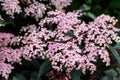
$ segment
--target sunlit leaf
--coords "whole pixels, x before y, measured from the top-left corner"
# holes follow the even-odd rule
[[[10,23],[11,22],[3,21],[5,20],[0,20],[0,24],[6,25]]]
[[[90,18],[95,19],[96,17],[93,13],[89,12],[87,14]]]
[[[85,11],[87,11],[91,9],[90,6],[86,5],[87,4],[83,4],[82,6],[81,4],[80,10]]]

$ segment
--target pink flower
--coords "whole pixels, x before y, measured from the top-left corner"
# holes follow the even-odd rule
[[[0,57],[0,61],[5,64],[10,64],[8,65],[12,66],[12,63],[21,61],[21,57],[27,60],[31,60],[38,57],[42,59],[43,59],[47,58],[51,60],[52,68],[58,71],[63,71],[63,67],[65,68],[67,73],[70,73],[73,69],[80,70],[85,74],[88,69],[92,74],[97,68],[95,64],[96,63],[98,62],[98,59],[101,59],[104,64],[105,62],[106,66],[110,66],[110,61],[109,52],[107,51],[109,43],[110,44],[112,44],[115,36],[116,38],[116,33],[119,31],[114,27],[117,21],[114,17],[111,17],[107,15],[102,15],[97,17],[94,21],[90,22],[87,24],[78,17],[82,17],[81,13],[75,12],[76,11],[72,12],[65,13],[61,11],[56,10],[54,11],[49,11],[46,17],[40,21],[40,22],[38,27],[33,24],[34,25],[29,25],[21,29],[20,32],[23,36],[19,36],[15,37],[12,35],[4,33],[1,33],[0,39],[2,43],[1,44],[2,48],[0,48],[0,55],[3,55]],[[12,48],[7,46],[9,42],[9,40],[11,41],[10,45],[15,46],[19,46],[19,48],[13,49]],[[33,6],[37,11],[36,7],[36,4],[31,4],[30,6],[34,9]],[[4,76],[2,72],[1,73],[2,76],[7,78],[8,77]],[[3,46],[4,41],[7,42]],[[31,14],[31,10],[30,13],[28,12],[29,16]],[[9,71],[12,69],[11,67]],[[38,2],[37,5],[38,7]],[[33,11],[34,14],[34,10]]]
[[[0,0],[1,3],[2,1],[1,6],[2,4],[2,9],[7,12],[5,13],[9,15],[13,18],[14,18],[14,14],[17,13],[18,15],[21,11],[21,7],[19,5],[19,1],[17,0]]]
[[[114,40],[113,37],[116,37],[116,33],[118,30],[114,28],[115,24],[118,21],[113,17],[112,17],[105,15],[98,16],[96,19],[88,24],[85,23],[78,19],[79,14],[75,14],[75,12],[64,13],[59,11],[50,11],[49,13],[48,11],[48,16],[39,23],[41,29],[45,27],[43,26],[46,24],[57,24],[57,25],[54,31],[50,33],[54,33],[56,35],[52,37],[55,40],[49,41],[48,42],[48,49],[46,52],[46,57],[48,57],[52,62],[52,64],[53,68],[59,71],[62,71],[62,68],[65,67],[67,72],[69,72],[74,69],[81,70],[84,74],[86,70],[90,70],[92,74],[96,69],[96,65],[93,63],[97,62],[98,58],[101,58],[102,60],[106,65],[106,66],[110,65],[110,60],[109,55],[107,50],[108,46],[108,44],[112,44],[113,40]],[[82,46],[83,48],[79,47]],[[48,27],[50,27],[49,25]]]
[[[44,12],[45,14],[46,9],[45,5],[36,1],[35,2],[31,4],[26,8],[25,7],[25,12],[27,16],[30,16],[35,17],[36,21],[37,20],[42,17],[43,17]]]
[[[4,77],[6,79],[10,78],[9,77],[9,75],[12,71],[13,67],[9,64],[2,62],[0,62],[0,76],[1,74],[3,78]]]
[[[51,0],[51,4],[55,6],[56,8],[56,9],[60,10],[68,6],[72,3],[72,0]]]
[[[13,34],[9,33],[4,33],[0,32],[0,47],[6,46],[14,36]]]

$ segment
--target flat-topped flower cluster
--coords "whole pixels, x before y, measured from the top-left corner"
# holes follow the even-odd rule
[[[3,12],[4,11],[6,11],[6,14],[10,15],[13,18],[15,18],[14,14],[18,14],[23,11],[24,11],[26,16],[30,16],[35,18],[38,24],[38,25],[34,24],[30,25],[26,24],[28,26],[22,26],[18,36],[13,35],[15,34],[10,33],[0,32],[0,75],[1,75],[7,79],[9,78],[9,75],[14,67],[14,66],[11,65],[15,63],[21,63],[21,59],[23,58],[27,60],[31,60],[35,58],[39,58],[44,59],[48,58],[51,62],[52,66],[52,68],[58,71],[62,71],[64,70],[68,73],[70,73],[73,69],[80,70],[84,73],[88,70],[92,73],[97,70],[96,64],[100,58],[104,64],[105,63],[106,67],[110,65],[110,61],[109,52],[106,50],[109,48],[108,45],[113,43],[113,42],[116,37],[119,30],[114,27],[117,21],[114,17],[110,17],[109,15],[105,15],[103,14],[99,16],[93,21],[86,23],[81,18],[83,15],[83,13],[79,11],[67,12],[66,14],[62,9],[68,6],[73,1],[69,0],[52,0],[50,1],[52,5],[57,8],[55,10],[51,10],[46,12],[47,8],[48,5],[41,2],[39,2],[35,0],[0,0]],[[23,5],[28,6],[24,8],[19,6],[21,5],[20,4],[25,4]],[[46,14],[45,18],[43,15]]]

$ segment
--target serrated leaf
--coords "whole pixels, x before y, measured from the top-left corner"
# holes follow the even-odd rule
[[[71,76],[72,80],[80,80],[81,75],[81,71],[76,70],[72,70],[71,72]]]
[[[23,74],[18,73],[17,75],[16,73],[16,76],[17,80],[26,80],[26,79]]]
[[[120,57],[119,53],[114,49],[116,48],[113,48],[113,47],[109,45],[109,48],[112,53],[119,64],[120,64]]]
[[[48,59],[44,61],[41,65],[39,69],[38,75],[37,76],[37,80],[40,80],[42,75],[43,75],[47,72],[53,67],[51,67],[51,63]]]

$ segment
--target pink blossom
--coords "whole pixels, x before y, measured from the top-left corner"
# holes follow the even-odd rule
[[[3,77],[6,79],[8,79],[9,75],[12,71],[13,67],[9,64],[2,62],[0,62],[0,73],[2,76]]]
[[[9,33],[4,33],[0,32],[0,47],[5,46],[7,45],[14,36],[13,34]]]
[[[27,16],[30,16],[35,17],[36,21],[37,20],[42,17],[43,17],[44,12],[45,14],[46,9],[45,5],[36,1],[36,2],[33,3],[29,5],[29,6],[25,8],[25,12]]]
[[[65,68],[67,73],[70,73],[73,69],[80,70],[85,74],[88,69],[92,74],[97,68],[95,64],[96,63],[98,62],[98,59],[101,59],[103,63],[105,63],[106,67],[110,65],[110,61],[109,52],[107,51],[109,43],[110,44],[112,44],[115,36],[116,38],[116,33],[119,31],[114,27],[117,21],[114,17],[111,17],[107,15],[102,15],[97,17],[94,21],[90,22],[87,24],[79,18],[81,17],[80,13],[76,12],[71,12],[65,13],[61,11],[56,10],[54,11],[49,11],[46,17],[40,21],[39,26],[34,25],[29,25],[21,29],[20,32],[23,36],[19,36],[15,37],[14,38],[5,36],[0,36],[1,37],[0,39],[2,40],[2,37],[5,38],[2,42],[7,38],[11,41],[10,45],[15,46],[19,46],[19,48],[13,49],[12,48],[7,46],[8,42],[3,46],[5,47],[0,48],[0,56],[1,54],[0,61],[4,63],[5,63],[5,59],[7,61],[6,64],[10,64],[12,67],[12,63],[21,61],[21,57],[27,60],[31,60],[38,57],[42,59],[43,59],[47,58],[51,60],[52,68],[58,71],[63,71],[63,67]]]
[[[0,0],[1,3],[2,1],[1,6],[2,4],[2,9],[7,12],[5,13],[9,15],[13,18],[14,18],[14,14],[17,13],[18,15],[21,11],[21,7],[19,5],[19,1],[17,0]]]
[[[20,49],[15,49],[4,47],[6,48],[1,48],[0,50],[0,54],[3,55],[4,55],[4,57],[7,61],[8,62],[12,63],[16,62],[20,62],[21,61],[20,57],[21,59],[21,53],[22,53]]]
[[[48,16],[39,23],[40,24],[40,28],[44,28],[44,25],[47,24],[58,24],[53,32],[55,34],[54,39],[53,41],[48,41],[48,49],[46,52],[47,55],[46,55],[52,62],[52,64],[53,68],[59,71],[62,71],[62,67],[66,67],[66,71],[69,72],[74,69],[81,70],[84,74],[86,70],[90,70],[92,74],[96,69],[96,67],[94,63],[97,62],[99,56],[99,58],[101,58],[106,65],[106,66],[110,65],[110,60],[108,52],[106,49],[108,48],[108,44],[112,44],[113,40],[114,40],[113,37],[116,37],[116,33],[118,30],[114,28],[115,24],[118,21],[113,17],[111,17],[107,15],[102,15],[97,17],[94,21],[87,24],[85,22],[81,22],[78,18],[79,15],[74,13],[74,12],[65,13],[56,11],[50,11],[49,13],[48,11]],[[84,46],[84,48],[82,49],[78,46]],[[69,32],[72,32],[67,35],[65,35]],[[82,44],[83,42],[84,44],[84,45]],[[72,35],[70,36],[68,35]],[[77,66],[76,64],[77,62]]]
[[[6,47],[2,47],[1,49],[0,47],[0,75],[3,75],[1,76],[7,79],[9,78],[9,73],[10,75],[11,71],[14,67],[12,67],[12,64],[18,62],[16,63],[20,63],[21,59],[21,50],[17,49],[14,49]]]
[[[56,9],[60,10],[68,6],[72,3],[72,0],[51,0],[51,4],[55,6],[56,8]]]

